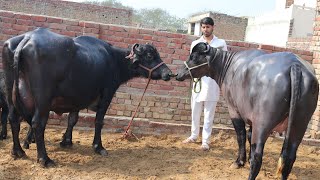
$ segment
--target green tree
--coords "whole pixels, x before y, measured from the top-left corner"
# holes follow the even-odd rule
[[[156,8],[152,9],[143,9],[136,11],[135,10],[134,20],[135,22],[140,24],[142,27],[158,29],[173,31],[177,30],[186,29],[185,25],[186,27],[187,20],[183,18],[179,18],[175,16],[170,15],[167,11],[159,8]]]

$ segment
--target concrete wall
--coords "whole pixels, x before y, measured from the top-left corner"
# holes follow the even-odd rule
[[[292,8],[292,12],[293,26],[292,33],[291,37],[311,37],[313,33],[313,25],[315,18],[316,13],[315,8],[305,7],[297,5],[293,5]]]
[[[291,19],[291,9],[284,9],[286,10],[272,12],[268,13],[267,14],[255,17],[250,17],[248,20],[248,25],[246,29],[245,41],[266,44],[275,45],[283,47],[285,47],[288,38],[289,30]]]
[[[91,21],[103,23],[107,24],[132,25],[132,10],[122,9],[103,6],[93,5],[73,2],[57,0],[0,0],[0,9],[4,10],[28,13],[67,18],[73,19],[77,19],[85,21]]]
[[[271,12],[260,16],[249,18],[246,32],[245,41],[267,44],[285,47],[289,37],[295,37],[293,38],[302,37],[307,37],[312,35],[313,29],[313,23],[315,15],[315,9],[311,8],[304,7],[296,5],[292,5],[288,8]]]
[[[297,5],[303,6],[307,7],[316,8],[317,4],[317,0],[294,0],[294,4]]]
[[[33,15],[0,10],[0,54],[4,41],[12,37],[34,29],[37,27],[48,27],[53,31],[62,34],[73,37],[81,35],[90,35],[101,39],[107,41],[113,45],[125,48],[131,47],[135,43],[153,43],[158,50],[163,61],[175,72],[178,66],[182,65],[189,55],[190,46],[191,42],[197,38],[196,36],[163,32],[147,29],[140,29],[129,27],[96,23],[37,15]],[[168,82],[160,81],[151,81],[145,96],[142,102],[137,115],[141,121],[136,120],[136,125],[141,129],[148,127],[143,127],[146,123],[151,121],[167,123],[175,123],[179,125],[190,124],[191,119],[190,100],[190,81],[178,82],[173,80]],[[109,122],[109,127],[124,127],[117,119],[130,118],[136,107],[146,84],[147,80],[142,78],[137,78],[121,86],[116,93],[106,115],[114,117]],[[273,46],[242,42],[243,41],[227,41],[229,51],[235,51],[258,48],[270,52],[290,51],[296,53],[304,59],[312,62],[312,52],[306,51],[287,49]],[[215,119],[215,124],[231,125],[224,100],[222,97],[218,104]],[[92,124],[93,117],[88,115],[83,117],[84,121],[88,120]],[[62,124],[66,121],[56,121],[55,124]],[[310,127],[314,127],[313,123]],[[165,127],[168,125],[161,125]],[[150,131],[155,130],[151,128]]]

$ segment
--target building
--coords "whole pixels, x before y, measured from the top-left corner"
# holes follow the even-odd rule
[[[220,13],[217,13],[209,11],[209,12],[202,13],[191,16],[188,22],[189,23],[188,28],[188,34],[199,36],[201,35],[200,22],[201,19],[205,17],[209,17],[213,18],[215,23],[215,27],[214,34],[218,37],[223,39],[232,40],[244,40],[247,23],[247,21],[248,21],[246,17],[237,17],[224,14]]]
[[[287,42],[293,39],[311,38],[313,34],[313,23],[315,18],[316,12],[315,5],[316,7],[316,0],[277,0],[275,10],[269,13],[254,17],[250,17],[248,20],[248,25],[246,30],[245,41],[278,46],[285,47],[287,46]]]

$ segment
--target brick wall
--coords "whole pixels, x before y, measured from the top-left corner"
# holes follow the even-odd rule
[[[248,18],[236,17],[224,14],[218,13],[213,13],[209,16],[212,17],[214,19],[215,23],[215,27],[214,34],[218,37],[223,39],[236,40],[240,41],[244,41],[245,37],[245,33],[248,21]]]
[[[107,24],[132,25],[132,10],[122,9],[103,6],[93,5],[73,2],[57,0],[0,0],[0,9],[4,10],[28,13],[67,18],[98,22]]]
[[[320,79],[320,0],[317,0],[316,16],[314,24],[314,30],[311,45],[311,50],[313,50],[313,66],[315,67],[317,78]],[[312,122],[309,124],[309,128],[314,132],[319,132],[320,130],[320,102],[319,104],[320,99],[319,97],[317,108],[315,113],[314,114]]]
[[[81,21],[26,14],[7,11],[0,11],[0,50],[1,52],[4,41],[14,36],[39,27],[47,27],[55,32],[73,37],[81,35],[91,35],[106,41],[116,46],[126,48],[130,47],[135,43],[153,43],[157,48],[163,61],[175,72],[177,68],[188,58],[190,43],[198,37],[189,35],[169,33],[146,29],[140,29],[124,26],[110,25]],[[144,119],[144,122],[154,121],[168,123],[175,123],[182,126],[181,124],[190,124],[190,81],[180,82],[173,80],[168,82],[160,81],[151,81],[147,92],[139,110],[138,117]],[[130,117],[133,113],[142,93],[147,81],[146,79],[138,78],[128,82],[120,87],[113,99],[107,115],[121,118]],[[288,49],[265,45],[234,41],[227,41],[229,50],[237,51],[255,48],[259,48],[269,52],[290,51],[299,55],[310,62],[312,61],[312,53],[307,51]],[[215,123],[219,123],[231,125],[223,97],[220,101],[218,104]],[[118,122],[110,120],[109,126],[114,127],[119,127],[115,125],[111,126],[110,123],[116,124]],[[91,118],[84,118],[84,120],[88,120],[92,123]],[[165,124],[160,126],[166,127]]]
[[[206,18],[204,17],[209,17],[213,18],[215,25],[214,34],[218,37],[224,39],[243,41],[245,38],[245,33],[248,21],[248,19],[247,18],[231,16],[226,14],[211,12],[212,11],[204,13],[198,14],[193,15],[188,21],[189,21],[189,26],[188,33],[191,34],[201,34],[201,28],[197,26],[198,29],[191,30],[193,29],[191,28],[195,28],[195,24],[199,24],[201,19]]]
[[[289,36],[287,43],[286,42],[286,47],[289,48],[303,50],[309,51],[311,50],[310,45],[311,45],[312,37],[298,38],[290,38]]]

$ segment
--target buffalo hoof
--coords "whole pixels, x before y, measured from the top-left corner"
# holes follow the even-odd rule
[[[7,137],[6,133],[1,132],[0,136],[0,140],[7,139]]]
[[[43,167],[45,168],[54,167],[55,165],[54,161],[47,157],[48,158],[40,158],[38,159],[38,163]]]
[[[73,145],[72,141],[64,141],[64,140],[60,142],[60,147],[63,148],[71,148]]]
[[[14,159],[17,159],[26,157],[26,153],[21,149],[19,150],[12,150],[11,154]]]
[[[103,156],[107,156],[108,154],[107,150],[102,147],[97,146],[93,146],[95,153],[99,154]]]
[[[29,149],[29,144],[31,144],[25,141],[23,144],[23,148],[25,149]]]
[[[233,164],[229,167],[233,169],[238,169],[244,166],[244,162],[242,161],[237,161],[233,163]]]

